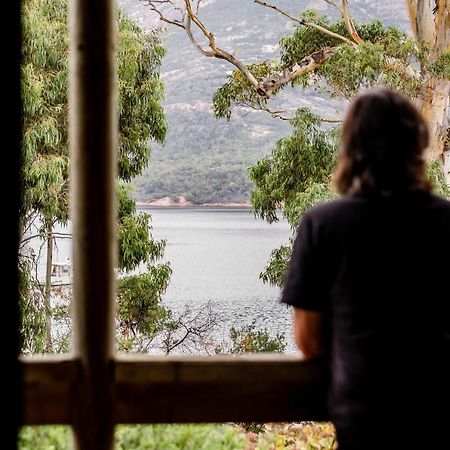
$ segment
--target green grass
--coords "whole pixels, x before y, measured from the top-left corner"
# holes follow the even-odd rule
[[[245,436],[237,428],[230,425],[212,424],[201,424],[195,425],[188,424],[184,425],[148,425],[120,426],[116,427],[115,440],[116,450],[242,450],[245,446]],[[70,428],[63,426],[36,426],[34,427],[22,427],[19,438],[19,450],[70,450]]]
[[[245,446],[245,436],[241,434],[237,428],[227,425],[202,424],[188,425],[151,425],[121,426],[116,429],[116,449],[119,450],[193,450],[242,450]]]
[[[331,423],[307,422],[299,423],[270,423],[262,425],[260,434],[251,431],[245,432],[242,427],[231,424],[140,425],[124,425],[116,427],[115,440],[115,450],[295,450],[336,450],[334,428]],[[66,450],[73,449],[70,445],[70,428],[65,426],[22,427],[19,439],[19,450]]]

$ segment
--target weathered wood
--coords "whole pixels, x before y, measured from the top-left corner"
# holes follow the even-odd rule
[[[57,356],[21,357],[23,380],[23,409],[22,416],[24,425],[67,424],[72,423],[74,397],[81,374],[79,362],[66,356]]]
[[[4,44],[2,51],[2,78],[4,85],[2,96],[3,111],[1,124],[3,176],[1,176],[3,197],[2,202],[2,227],[3,231],[2,248],[2,280],[1,301],[3,318],[0,334],[2,349],[1,381],[3,389],[7,391],[5,406],[5,412],[2,416],[1,433],[1,448],[7,450],[15,450],[17,446],[17,433],[20,422],[20,408],[21,400],[19,366],[16,361],[19,351],[19,284],[18,265],[19,229],[19,210],[21,206],[21,144],[22,134],[20,69],[21,55],[21,2],[7,2],[2,9],[3,22],[1,29],[1,40]]]
[[[74,415],[75,447],[81,450],[108,450],[113,448],[113,395],[110,362],[113,356],[113,330],[114,266],[116,261],[115,210],[115,187],[117,140],[117,127],[115,73],[115,2],[111,0],[71,0],[69,12],[70,31],[69,136],[71,162],[71,197],[72,205],[74,281],[73,300],[73,344],[75,356],[80,360],[82,377],[75,393]]]
[[[211,358],[191,357],[177,357],[119,356],[111,370],[116,392],[116,401],[114,419],[115,423],[158,423],[250,421],[325,420],[327,381],[325,365],[318,361],[301,361],[297,356],[271,355],[224,356]],[[24,424],[70,424],[73,420],[73,405],[78,394],[78,383],[82,382],[81,364],[73,358],[22,358],[24,378]]]
[[[200,358],[143,358],[139,359],[122,357],[118,358],[115,371],[116,387],[116,423],[163,423],[249,421],[325,420],[327,381],[325,367],[320,362],[312,361],[305,362],[296,357],[269,355],[257,355],[253,356]]]

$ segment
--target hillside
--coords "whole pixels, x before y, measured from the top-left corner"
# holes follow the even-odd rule
[[[164,105],[169,125],[169,132],[164,146],[152,144],[152,159],[149,167],[142,176],[134,180],[136,200],[147,201],[167,197],[176,198],[183,196],[192,203],[231,202],[248,202],[251,185],[247,178],[247,169],[261,157],[270,153],[276,141],[290,132],[288,122],[270,117],[267,113],[241,110],[234,113],[230,121],[213,119],[211,108],[212,97],[216,89],[222,85],[232,68],[228,63],[206,58],[194,49],[182,30],[171,27],[164,34],[164,44],[167,49],[167,54],[163,61],[161,74],[165,84],[165,96]],[[278,14],[249,0],[204,0],[200,16],[209,29],[214,31],[218,44],[247,63],[265,58],[270,59],[278,55],[278,41],[292,29],[292,22]],[[393,2],[386,0],[355,0],[350,2],[352,13],[356,20],[362,22],[378,19],[389,25],[396,25],[405,30],[408,26],[404,1]],[[342,109],[342,103],[333,102],[326,95],[287,88],[271,102],[274,109],[281,105],[286,110],[294,110],[300,106],[310,107],[316,112],[330,118],[337,117]],[[141,0],[118,0],[119,5],[144,29],[150,29],[156,26],[158,19]],[[309,8],[314,8],[336,18],[335,10],[323,0],[307,1],[280,0],[272,2],[295,15]]]

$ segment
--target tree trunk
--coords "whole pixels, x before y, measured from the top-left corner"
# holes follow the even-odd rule
[[[450,80],[434,78],[428,85],[419,105],[430,127],[430,144],[427,154],[428,161],[439,159],[447,182],[450,183]],[[406,0],[412,30],[418,43],[423,41],[428,43],[430,60],[427,62],[432,63],[442,52],[450,50],[450,0]]]
[[[443,167],[450,157],[449,139],[450,125],[450,81],[442,79],[435,79],[430,82],[421,105],[423,114],[428,123],[430,132],[430,144],[427,155],[429,160],[439,159]],[[446,166],[446,180],[450,183],[448,168]]]
[[[51,319],[51,282],[52,270],[53,248],[53,240],[52,227],[50,223],[46,223],[46,228],[47,249],[46,264],[45,290],[44,301],[45,314],[46,328],[46,351],[51,353],[52,347]]]

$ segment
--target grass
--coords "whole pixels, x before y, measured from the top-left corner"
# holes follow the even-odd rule
[[[299,423],[269,423],[259,427],[262,431],[258,433],[246,430],[236,424],[131,425],[121,425],[116,428],[115,439],[115,450],[284,450],[331,450],[336,449],[334,429],[331,423],[306,422]],[[70,427],[64,426],[37,426],[35,427],[22,427],[19,438],[19,450],[70,450]]]

